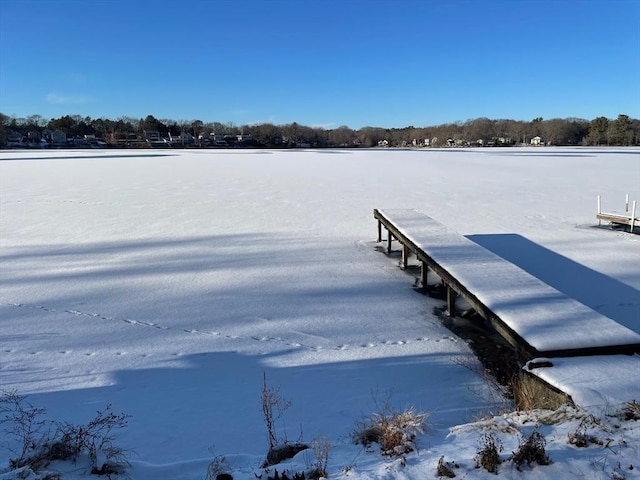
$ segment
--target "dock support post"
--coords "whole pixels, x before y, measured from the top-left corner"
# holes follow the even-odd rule
[[[600,215],[601,213],[601,197],[599,194],[597,197],[597,215]],[[602,219],[598,218],[598,226],[601,226],[601,220]]]
[[[392,250],[392,234],[390,230],[387,230],[387,254],[390,254]]]
[[[449,284],[446,285],[447,308],[447,313],[449,317],[455,317],[456,313],[455,302],[457,297],[457,293],[453,290]]]
[[[408,264],[409,248],[405,245],[403,245],[402,248],[402,267],[403,269],[407,269]]]
[[[429,287],[428,282],[428,267],[426,263],[427,262],[422,261],[421,264],[420,278],[422,289],[423,291],[427,291]]]
[[[633,233],[634,228],[635,224],[636,208],[636,200],[634,200],[632,204],[632,211],[630,225],[630,233]]]
[[[378,220],[377,229],[377,243],[380,243],[382,240],[382,224],[380,220]]]

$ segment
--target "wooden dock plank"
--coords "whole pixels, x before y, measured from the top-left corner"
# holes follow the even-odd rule
[[[640,225],[640,219],[636,218],[635,219],[631,216],[617,214],[611,213],[599,213],[595,216],[598,220],[620,225],[625,225],[629,226],[636,225]]]

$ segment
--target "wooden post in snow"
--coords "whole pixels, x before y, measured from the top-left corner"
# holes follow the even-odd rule
[[[404,245],[402,247],[402,265],[403,269],[407,269],[408,263],[409,250],[408,246]]]
[[[380,220],[378,220],[377,231],[377,243],[380,243],[382,240],[382,224]]]
[[[625,199],[625,212],[628,212],[629,210],[629,195],[627,192]]]
[[[601,213],[601,197],[599,194],[597,197],[597,215],[600,215]],[[602,219],[598,218],[598,226],[601,226],[601,220]]]
[[[428,267],[426,263],[427,262],[422,261],[421,264],[421,269],[420,276],[422,288],[424,291],[428,290],[429,286],[428,285]]]
[[[455,302],[456,302],[457,294],[449,284],[446,285],[447,307],[447,314],[451,317],[455,317],[456,313]]]
[[[636,202],[634,199],[632,206],[632,210],[630,228],[630,233],[633,233],[635,220],[636,210]]]
[[[390,254],[392,249],[392,234],[390,230],[387,230],[387,254]]]

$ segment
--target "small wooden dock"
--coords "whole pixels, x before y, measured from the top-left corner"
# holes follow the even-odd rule
[[[635,226],[640,226],[640,218],[636,217],[636,201],[634,200],[632,204],[631,212],[629,212],[629,197],[627,194],[626,199],[625,213],[610,213],[602,212],[601,207],[601,197],[597,196],[597,210],[596,217],[600,226],[602,221],[604,221],[615,227],[629,227],[629,232],[634,233]]]
[[[496,331],[512,345],[525,360],[540,357],[568,357],[640,353],[640,335],[565,295],[508,261],[418,211],[409,209],[389,210],[375,209],[373,213],[377,223],[377,242],[383,242],[383,229],[386,229],[386,250],[389,255],[398,244],[401,252],[401,267],[407,268],[410,255],[414,256],[420,264],[420,279],[422,288],[428,290],[433,287],[433,273],[446,291],[447,311],[450,316],[456,315],[456,297],[461,296],[478,315],[490,323]]]
[[[615,226],[628,226],[632,232],[636,226],[640,226],[640,219],[632,215],[628,215],[612,213],[607,213],[601,212],[596,214],[596,218],[600,221],[610,222],[609,223]]]

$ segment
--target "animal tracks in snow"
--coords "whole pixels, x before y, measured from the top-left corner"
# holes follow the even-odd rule
[[[269,336],[243,336],[227,334],[220,332],[195,329],[183,328],[183,332],[188,334],[215,337],[234,340],[248,340],[259,342],[277,343],[295,349],[299,349],[316,352],[327,351],[342,351],[358,349],[368,349],[399,346],[422,342],[439,342],[443,341],[458,342],[456,337],[447,335],[437,338],[420,337],[412,339],[390,340],[375,342],[366,342],[359,344],[340,344],[336,346],[328,347],[303,343],[281,337]],[[5,305],[18,308],[34,309],[52,313],[60,312],[85,318],[121,322],[134,326],[150,327],[161,330],[171,330],[171,327],[163,326],[156,323],[124,318],[111,317],[97,313],[85,312],[74,309],[59,310],[41,305],[31,305],[20,303],[10,303]],[[59,354],[70,354],[71,350],[62,350]],[[116,355],[126,355],[126,352],[117,352]]]
[[[167,330],[169,327],[164,327],[155,323],[122,318],[111,317],[97,313],[85,312],[72,309],[58,310],[53,308],[37,305],[31,305],[19,303],[11,303],[6,305],[14,307],[34,309],[53,313],[60,312],[72,315],[86,317],[95,318],[108,321],[119,321],[133,325],[138,325],[157,328],[158,329]]]

